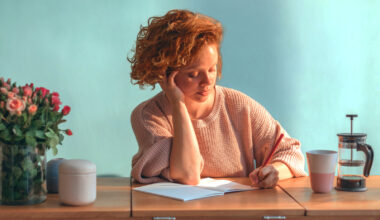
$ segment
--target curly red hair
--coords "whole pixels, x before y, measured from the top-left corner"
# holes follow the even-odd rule
[[[223,35],[223,28],[220,22],[210,17],[186,10],[172,10],[162,17],[153,17],[149,18],[147,26],[141,26],[136,42],[136,48],[131,51],[135,53],[132,58],[127,58],[131,65],[131,81],[135,84],[139,84],[141,88],[145,85],[150,85],[154,88],[156,83],[160,82],[164,78],[165,74],[169,74],[171,71],[176,70],[192,62],[199,51],[204,45],[214,43],[218,45],[218,51],[219,55],[217,67],[217,73],[219,78],[221,76],[222,60],[221,58],[220,47]]]

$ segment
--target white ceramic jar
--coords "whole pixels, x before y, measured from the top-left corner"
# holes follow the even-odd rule
[[[88,160],[75,159],[71,160],[66,160],[62,162],[59,166],[59,182],[58,187],[59,197],[60,201],[64,204],[71,205],[86,205],[90,204],[94,202],[96,198],[96,165]]]

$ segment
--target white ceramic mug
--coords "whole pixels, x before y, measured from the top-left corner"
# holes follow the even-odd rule
[[[338,156],[336,151],[326,150],[314,150],[306,152],[309,171],[311,186],[312,190],[317,193],[326,193],[330,192],[333,187],[334,178],[335,176],[335,172],[337,161],[337,156]]]

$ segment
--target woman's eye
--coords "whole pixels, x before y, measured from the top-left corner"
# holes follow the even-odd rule
[[[188,75],[190,78],[194,78],[198,76],[199,75],[195,72],[191,72],[193,73],[189,73]]]

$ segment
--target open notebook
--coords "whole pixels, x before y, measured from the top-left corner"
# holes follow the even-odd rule
[[[186,201],[203,198],[215,196],[224,195],[225,193],[251,190],[258,189],[258,187],[253,187],[246,185],[241,184],[227,180],[217,180],[210,178],[203,178],[198,185],[194,186],[181,184],[177,183],[167,182],[156,183],[134,188],[134,190],[153,194],[171,198]]]

